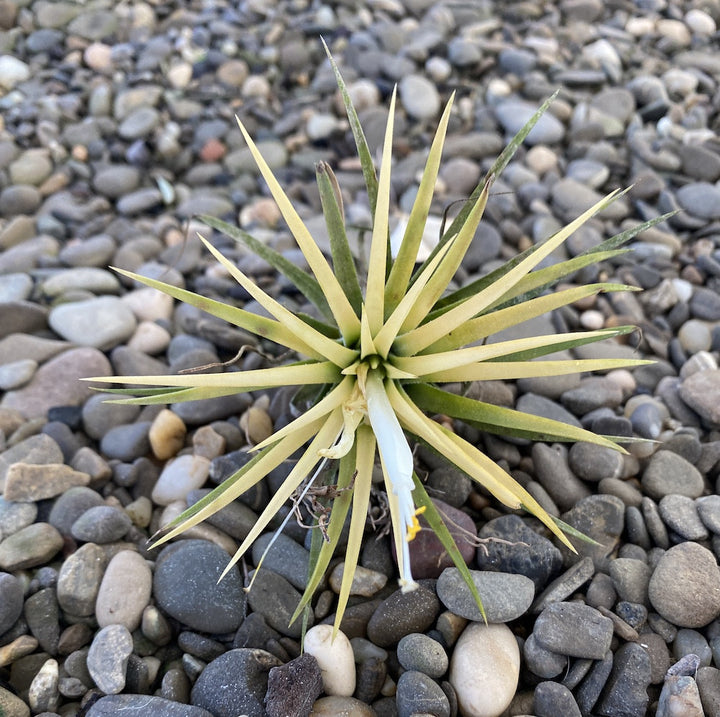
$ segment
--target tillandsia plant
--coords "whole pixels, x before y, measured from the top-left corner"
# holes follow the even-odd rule
[[[341,194],[331,168],[323,162],[317,166],[317,182],[330,240],[330,261],[325,257],[241,122],[237,120],[253,157],[312,273],[307,273],[242,230],[211,217],[201,217],[206,224],[244,244],[285,275],[315,307],[321,319],[290,311],[260,288],[202,236],[201,242],[226,270],[271,316],[266,317],[125,270],[120,273],[190,304],[297,354],[298,359],[277,367],[209,374],[104,377],[91,380],[139,386],[114,391],[137,396],[120,402],[143,404],[169,404],[286,386],[315,389],[315,400],[306,411],[252,449],[254,456],[228,479],[166,526],[155,545],[169,541],[232,502],[301,448],[297,461],[227,566],[226,573],[246,552],[281,507],[294,495],[297,502],[328,461],[335,461],[334,498],[318,549],[314,551],[307,587],[293,620],[307,607],[328,566],[350,512],[344,568],[335,621],[337,630],[348,600],[366,524],[375,458],[379,453],[402,590],[414,590],[409,544],[420,528],[418,517],[421,512],[464,576],[477,601],[482,604],[449,531],[414,470],[410,440],[422,442],[454,464],[510,510],[523,509],[537,518],[572,551],[565,524],[548,514],[529,493],[477,447],[431,417],[439,413],[489,432],[546,441],[585,441],[623,451],[614,440],[563,423],[484,403],[443,388],[443,384],[557,375],[640,365],[645,361],[621,359],[533,360],[548,354],[632,332],[629,326],[486,343],[486,339],[499,331],[601,292],[630,291],[634,288],[608,282],[549,291],[549,286],[586,266],[620,255],[623,243],[658,219],[616,236],[581,255],[541,268],[536,268],[575,231],[620,194],[614,191],[543,243],[534,246],[486,276],[456,290],[448,289],[477,230],[493,183],[549,104],[549,99],[506,148],[424,261],[415,266],[431,204],[452,105],[451,97],[440,120],[399,249],[393,256],[389,236],[392,153],[395,93],[391,99],[378,176],[361,126],[335,62],[331,59],[360,157],[373,219],[366,274],[359,271],[348,241]]]

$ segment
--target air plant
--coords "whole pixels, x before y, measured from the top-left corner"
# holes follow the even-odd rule
[[[455,543],[414,469],[411,441],[420,441],[454,464],[510,510],[524,509],[545,524],[561,543],[572,549],[565,524],[553,517],[517,482],[484,453],[433,416],[439,413],[489,432],[544,441],[583,441],[623,451],[616,441],[570,425],[478,401],[452,391],[445,384],[545,376],[636,366],[646,362],[631,359],[535,360],[548,354],[633,332],[631,325],[486,343],[486,339],[501,330],[602,292],[635,290],[616,283],[597,283],[549,291],[550,286],[588,265],[620,255],[623,243],[659,219],[643,224],[570,259],[538,268],[571,234],[621,194],[615,190],[540,245],[535,245],[484,277],[458,289],[449,289],[482,217],[494,178],[501,172],[549,104],[549,99],[509,144],[422,263],[417,259],[431,204],[453,100],[448,101],[435,134],[401,244],[394,256],[390,248],[389,229],[395,93],[392,97],[378,176],[356,113],[335,62],[331,59],[360,158],[373,220],[366,275],[359,270],[348,240],[341,191],[327,163],[317,164],[317,182],[330,241],[330,261],[323,254],[240,120],[239,127],[275,202],[311,271],[307,273],[239,228],[208,216],[202,221],[245,245],[286,276],[316,309],[320,319],[290,310],[266,293],[204,237],[199,237],[206,249],[270,316],[266,317],[123,269],[118,272],[289,350],[298,360],[268,368],[207,374],[101,377],[92,381],[134,385],[114,391],[137,396],[119,402],[143,404],[168,404],[288,386],[313,389],[316,397],[307,410],[252,449],[253,457],[219,486],[165,527],[155,546],[171,540],[230,503],[299,450],[298,459],[227,566],[225,573],[241,558],[288,499],[301,500],[322,468],[334,461],[334,497],[318,550],[314,551],[307,587],[295,616],[306,608],[326,571],[350,513],[343,575],[335,620],[337,630],[346,607],[366,525],[375,459],[379,454],[402,590],[415,589],[408,545],[418,531],[421,512],[460,570],[479,604],[480,599]]]

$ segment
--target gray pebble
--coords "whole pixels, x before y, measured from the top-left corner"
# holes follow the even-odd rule
[[[71,534],[76,540],[101,544],[113,542],[119,540],[126,535],[132,524],[130,517],[123,511],[113,506],[95,506],[84,512],[73,524],[71,528]]]
[[[302,620],[298,619],[291,624],[291,619],[300,601],[301,595],[285,578],[262,565],[257,571],[252,586],[248,594],[248,603],[252,610],[262,615],[270,626],[282,634],[295,638],[300,638],[302,631]],[[308,627],[313,625],[312,613],[308,622]]]
[[[687,496],[671,494],[661,499],[658,506],[661,518],[669,529],[686,540],[697,541],[706,540],[709,536],[708,531],[699,516],[695,501]]]
[[[523,647],[523,655],[528,668],[533,673],[539,677],[546,679],[550,679],[556,677],[566,670],[568,665],[568,656],[547,649],[539,643],[534,633],[531,633],[525,641]]]
[[[470,574],[482,601],[488,623],[509,622],[519,617],[529,609],[534,597],[534,584],[528,577],[518,574],[471,570]],[[445,569],[438,579],[436,588],[438,596],[445,606],[455,614],[470,620],[481,621],[483,617],[471,593],[458,569],[453,567]]]
[[[612,669],[601,698],[596,708],[598,714],[608,717],[620,713],[640,717],[645,714],[649,700],[647,691],[651,678],[650,658],[645,650],[639,643],[626,643],[619,648],[615,654]]]
[[[720,571],[714,556],[709,550],[696,543],[684,542],[671,548],[663,554],[653,572],[649,585],[649,599],[651,604],[659,614],[674,625],[691,628],[702,627],[714,620],[720,613]]]
[[[643,489],[649,497],[659,500],[666,495],[675,494],[696,498],[702,494],[704,486],[702,475],[693,465],[680,456],[670,451],[661,449],[653,455],[642,476],[641,482]]]
[[[399,717],[409,717],[420,714],[431,714],[440,717],[450,717],[451,713],[448,698],[440,686],[428,676],[419,671],[409,670],[401,675],[398,681],[396,698],[398,714]]]
[[[4,572],[0,574],[0,634],[4,634],[11,628],[22,613],[23,607],[23,589],[19,580],[15,576]]]
[[[124,688],[126,679],[126,668],[130,655],[133,650],[133,641],[130,632],[123,625],[110,625],[101,629],[95,636],[89,650],[87,658],[87,667],[89,672],[98,688],[106,694],[117,694]]]
[[[589,443],[578,442],[572,445],[568,454],[569,467],[578,478],[593,482],[608,478],[615,479],[623,475],[624,463],[622,454],[610,448]]]
[[[561,654],[576,657],[592,659],[601,659],[609,649],[613,633],[613,622],[602,615],[595,609],[581,603],[561,602],[550,605],[541,612],[536,621],[533,632],[538,643],[546,649]]]
[[[244,595],[238,569],[234,566],[222,580],[217,582],[231,557],[217,545],[201,540],[184,540],[166,547],[157,557],[153,584],[153,593],[159,607],[171,616],[191,629],[209,633],[226,633],[235,630],[242,623],[244,600]]]
[[[283,577],[299,590],[304,590],[307,584],[308,575],[309,555],[308,551],[284,533],[279,533],[265,556],[263,567]],[[266,549],[273,537],[274,533],[265,533],[254,542],[252,548],[253,564],[258,565]]]
[[[433,679],[440,679],[447,670],[449,662],[447,653],[439,642],[425,635],[418,633],[413,633],[402,638],[398,644],[397,649],[398,662],[407,670],[415,670],[423,673]]]
[[[93,703],[87,713],[87,717],[116,717],[119,713],[126,717],[144,717],[151,714],[155,717],[212,717],[211,713],[203,708],[155,696],[143,694],[106,695]]]
[[[213,661],[205,668],[192,689],[191,700],[193,705],[206,709],[215,717],[235,717],[241,714],[252,716],[264,714],[263,704],[268,682],[268,673],[272,668],[280,666],[282,662],[265,650],[243,649],[233,649]]]
[[[561,714],[565,717],[580,717],[581,713],[579,708],[571,691],[566,687],[560,683],[547,681],[541,683],[535,688],[534,695],[534,712],[537,717],[556,717]]]
[[[63,546],[63,539],[59,532],[50,524],[41,522],[29,525],[0,542],[0,569],[10,572],[17,570],[43,565],[51,560]]]

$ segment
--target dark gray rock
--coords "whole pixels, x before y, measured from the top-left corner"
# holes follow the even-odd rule
[[[264,717],[264,700],[268,684],[268,674],[270,670],[282,664],[280,660],[264,650],[248,649],[233,649],[208,664],[197,680],[191,692],[191,701],[193,705],[204,708],[215,717],[235,717],[242,714],[251,717]]]
[[[171,616],[191,629],[213,634],[232,632],[238,628],[243,618],[245,596],[237,567],[233,567],[223,579],[217,582],[231,557],[215,544],[200,540],[184,540],[165,548],[157,558],[153,584],[153,592],[159,607]]]

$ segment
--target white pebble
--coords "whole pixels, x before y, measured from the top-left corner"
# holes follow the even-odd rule
[[[717,29],[716,21],[708,14],[702,10],[694,8],[686,13],[684,20],[686,24],[694,34],[709,36],[715,33]]]
[[[590,330],[597,330],[603,328],[605,321],[602,312],[595,310],[587,310],[582,313],[580,317],[580,322],[583,328]]]
[[[516,691],[520,666],[520,654],[517,642],[511,630],[504,624],[495,624],[471,623],[463,632],[455,647],[450,666],[449,680],[457,694],[461,714],[465,717],[499,717],[509,705]]]
[[[675,289],[679,302],[688,302],[693,294],[693,285],[687,280],[679,278],[675,278],[671,280]]]
[[[135,350],[148,355],[157,355],[163,352],[169,344],[171,339],[171,335],[165,328],[154,322],[150,321],[142,321],[137,327],[133,335],[128,342],[128,347]]]
[[[202,487],[208,477],[210,461],[203,457],[192,455],[182,455],[166,465],[153,489],[151,497],[156,504],[165,506],[175,501],[184,500],[189,492]]]
[[[336,696],[350,696],[354,693],[356,684],[356,674],[353,650],[350,642],[343,632],[338,631],[334,640],[332,639],[333,629],[332,625],[316,625],[306,632],[304,643],[305,652],[315,657],[321,669],[324,691],[327,695]]]

